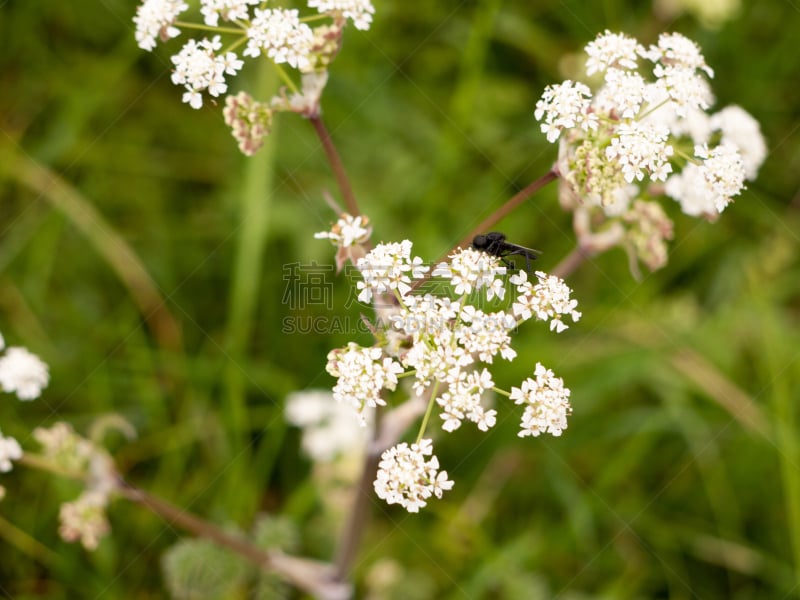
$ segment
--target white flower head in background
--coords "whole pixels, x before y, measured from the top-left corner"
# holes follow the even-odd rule
[[[42,390],[49,384],[49,373],[47,365],[36,356],[23,347],[10,347],[5,350],[4,356],[0,356],[0,387],[4,392],[15,393],[20,400],[30,400],[40,397]],[[0,334],[0,351],[5,347],[5,342]]]
[[[331,390],[307,390],[300,392],[295,392],[286,396],[285,417],[288,422],[302,429],[302,449],[314,461],[329,462],[341,455],[351,452],[363,452],[366,446],[368,429],[360,426],[357,420],[353,419],[352,408],[334,400]],[[370,418],[369,412],[364,418]]]
[[[9,472],[12,468],[12,461],[19,460],[22,456],[22,450],[18,442],[15,438],[8,436],[3,436],[1,431],[0,434],[0,472]]]

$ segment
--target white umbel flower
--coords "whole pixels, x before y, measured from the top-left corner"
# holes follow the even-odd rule
[[[314,34],[310,27],[299,20],[299,12],[295,9],[255,9],[253,18],[247,31],[248,42],[244,52],[245,56],[258,57],[263,52],[277,64],[286,63],[302,72],[310,69],[311,63],[309,56],[314,40]]]
[[[49,384],[49,374],[47,365],[36,356],[23,347],[9,347],[0,359],[0,387],[6,392],[15,393],[20,400],[32,400],[39,397],[43,388]]]
[[[610,69],[635,69],[637,65],[638,55],[643,51],[643,47],[635,39],[625,35],[611,32],[607,30],[603,33],[598,35],[596,39],[588,44],[584,49],[587,55],[586,68],[587,75],[591,76],[595,73],[602,73]]]
[[[484,392],[493,388],[494,383],[488,370],[484,368],[479,372],[462,373],[460,377],[455,383],[450,385],[448,391],[437,398],[437,402],[442,409],[441,417],[444,422],[441,427],[446,431],[451,432],[460,427],[464,418],[476,424],[481,431],[487,431],[496,424],[496,413],[495,409],[486,410],[481,403],[481,399]]]
[[[513,316],[502,311],[488,314],[468,304],[461,312],[462,325],[455,330],[456,340],[469,354],[476,355],[482,361],[486,363],[492,363],[495,355],[499,354],[508,361],[513,360],[517,354],[510,346],[511,340],[509,331],[516,327],[516,321]]]
[[[171,59],[175,67],[171,78],[174,84],[184,86],[185,90],[182,100],[195,109],[201,108],[203,103],[201,92],[207,90],[210,95],[216,97],[226,92],[225,75],[235,75],[243,65],[243,61],[239,60],[236,54],[232,52],[228,52],[223,55],[215,55],[221,48],[220,36],[214,36],[213,40],[203,39],[199,42],[193,39],[188,41],[178,54],[174,55]]]
[[[665,181],[668,173],[673,171],[668,159],[673,153],[673,147],[666,143],[670,133],[667,128],[634,121],[629,123],[620,125],[616,137],[612,138],[611,143],[605,150],[607,159],[618,164],[627,183],[643,180],[646,173],[652,181]]]
[[[571,290],[561,278],[539,271],[535,272],[538,282],[535,286],[527,280],[527,273],[521,271],[511,278],[511,282],[517,286],[518,295],[512,307],[514,315],[521,320],[526,320],[534,316],[541,321],[550,321],[550,329],[559,333],[568,328],[561,318],[569,315],[574,323],[580,319],[581,313],[576,310],[577,300],[571,298]]]
[[[351,342],[347,347],[333,350],[328,355],[327,372],[338,379],[333,389],[333,396],[336,401],[350,405],[355,409],[361,424],[366,425],[364,413],[365,408],[386,404],[380,395],[382,389],[394,390],[397,384],[397,374],[402,373],[404,369],[399,363],[388,357],[384,357],[380,347],[365,348]]]
[[[369,29],[375,10],[370,0],[309,0],[308,6],[312,8],[317,8],[320,13],[340,13],[346,18],[351,20],[357,29],[361,30],[365,30]]]
[[[226,21],[245,21],[249,19],[249,6],[258,5],[262,0],[201,0],[201,14],[203,15],[205,24],[214,27],[218,26],[219,19],[221,18]]]
[[[632,119],[637,117],[645,100],[645,95],[648,89],[645,81],[641,75],[637,72],[612,69],[605,74],[606,85],[594,96],[593,109],[598,112],[605,114],[615,114],[625,119]]]
[[[598,125],[598,119],[596,114],[590,110],[592,94],[589,88],[584,84],[567,80],[560,84],[547,86],[541,98],[536,105],[534,115],[537,120],[542,121],[541,131],[546,134],[548,142],[555,142],[565,129],[579,128],[584,131],[596,130]]]
[[[672,32],[660,34],[657,45],[651,46],[642,54],[653,62],[657,62],[664,66],[676,67],[691,70],[702,70],[710,77],[714,77],[714,72],[706,63],[699,46],[693,41],[681,34]]]
[[[22,450],[18,442],[15,438],[8,436],[3,436],[0,431],[0,472],[9,472],[12,468],[12,460],[19,460],[22,456]]]
[[[695,155],[703,160],[701,164],[688,163],[680,174],[672,177],[666,182],[665,192],[680,203],[683,212],[691,216],[703,216],[714,220],[744,188],[745,170],[741,156],[733,144],[722,144],[710,151],[705,144],[695,147]]]
[[[757,176],[758,170],[766,157],[767,151],[766,143],[760,129],[759,123],[746,111],[739,106],[731,105],[714,114],[710,118],[710,127],[714,130],[721,132],[721,144],[731,144],[737,148],[740,154],[745,171],[746,178],[751,181]]]
[[[420,257],[411,258],[412,243],[408,240],[397,243],[379,244],[364,257],[357,260],[357,266],[363,277],[363,281],[358,282],[357,286],[360,291],[358,298],[361,302],[370,302],[374,293],[386,293],[396,290],[402,297],[411,291],[411,279],[421,279],[429,269],[423,262]]]
[[[450,255],[450,261],[441,263],[433,270],[432,275],[449,279],[457,295],[467,295],[485,286],[487,301],[497,296],[500,300],[504,297],[505,289],[502,281],[499,277],[506,274],[506,267],[500,265],[500,260],[496,257],[472,248],[463,249],[459,248],[454,254]]]
[[[137,13],[133,20],[136,26],[135,38],[139,47],[150,52],[155,46],[157,38],[163,41],[179,36],[180,30],[173,25],[179,14],[188,9],[189,5],[181,0],[145,0],[137,9]]]
[[[374,486],[377,495],[389,504],[400,504],[409,512],[416,513],[427,504],[427,500],[433,495],[440,499],[444,491],[452,489],[453,481],[447,480],[447,471],[439,471],[439,461],[433,454],[431,439],[423,439],[417,444],[401,443],[387,450],[382,454]]]
[[[535,369],[535,379],[529,378],[523,381],[520,388],[512,387],[510,397],[514,402],[525,406],[518,437],[532,436],[537,437],[542,433],[549,433],[555,436],[560,436],[563,430],[567,429],[567,417],[571,414],[572,410],[569,400],[570,390],[563,385],[563,380],[555,376],[552,371],[537,363]]]
[[[344,212],[333,226],[330,231],[319,232],[314,234],[315,239],[329,239],[336,247],[345,248],[358,244],[363,244],[367,242],[372,232],[372,228],[367,217],[360,215],[354,217]]]

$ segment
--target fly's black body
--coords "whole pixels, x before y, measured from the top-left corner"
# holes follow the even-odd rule
[[[535,259],[542,253],[536,250],[517,245],[506,241],[506,237],[503,233],[497,232],[490,232],[490,233],[475,236],[472,243],[473,248],[499,258],[507,266],[512,269],[515,269],[514,263],[506,259],[511,256],[521,256],[525,258],[526,264],[526,271],[530,272],[530,261]]]

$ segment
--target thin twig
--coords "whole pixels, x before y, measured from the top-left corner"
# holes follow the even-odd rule
[[[474,237],[487,231],[543,187],[558,178],[558,174],[554,169],[537,179],[514,195],[463,238],[448,254],[452,253],[457,247],[469,247]],[[446,255],[439,260],[446,260]]]
[[[335,575],[337,580],[343,582],[348,579],[350,568],[357,554],[360,543],[368,521],[369,513],[369,501],[373,496],[373,485],[382,451],[371,444],[365,456],[360,479],[354,492],[353,503],[347,521],[340,537],[335,560]]]
[[[319,116],[313,116],[309,118],[322,144],[346,206],[348,213],[355,217],[360,214],[357,202],[343,164],[334,144],[327,129]]]
[[[350,586],[335,578],[333,568],[331,564],[286,555],[278,551],[266,551],[241,536],[227,532],[214,524],[120,480],[117,490],[119,494],[129,500],[145,507],[172,525],[176,525],[199,537],[210,539],[220,546],[229,549],[260,568],[269,570],[311,595],[329,600],[343,600],[349,598],[351,594]]]
[[[586,260],[592,256],[592,252],[578,245],[552,269],[550,270],[550,274],[554,275],[562,279],[566,279],[570,275]]]
[[[381,417],[375,426],[373,435],[365,454],[360,481],[358,483],[348,519],[341,534],[335,562],[337,580],[347,581],[352,562],[355,558],[369,518],[369,500],[374,497],[373,483],[382,452],[396,442],[412,424],[425,412],[427,403],[424,396],[412,396],[409,400],[383,415],[376,411],[376,417]]]

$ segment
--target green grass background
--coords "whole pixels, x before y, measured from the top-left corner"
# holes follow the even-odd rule
[[[585,317],[558,338],[529,323],[513,341],[520,358],[496,370],[495,381],[508,388],[529,375],[537,359],[555,370],[572,390],[574,416],[561,439],[517,439],[517,408],[501,404],[498,426],[486,435],[469,426],[437,440],[439,458],[456,483],[454,490],[416,516],[374,500],[371,525],[353,572],[361,596],[373,567],[391,558],[402,574],[395,598],[789,598],[800,592],[800,463],[797,408],[800,384],[798,176],[800,169],[800,5],[785,0],[745,1],[737,17],[715,31],[688,16],[659,21],[647,2],[380,1],[369,32],[348,31],[323,99],[323,113],[378,241],[410,238],[421,256],[434,260],[518,189],[548,170],[557,152],[538,131],[532,108],[545,85],[563,80],[565,60],[607,27],[652,43],[660,31],[680,31],[699,43],[716,74],[717,107],[738,103],[760,120],[770,151],[760,175],[714,225],[687,218],[670,206],[677,229],[667,268],[636,282],[620,249],[584,264],[569,280]],[[106,438],[128,480],[222,525],[249,529],[257,514],[283,512],[298,526],[302,554],[328,559],[336,543],[321,509],[323,495],[308,482],[309,464],[299,452],[299,434],[282,420],[283,399],[291,391],[333,384],[324,370],[325,354],[352,336],[282,332],[283,318],[299,314],[283,304],[285,264],[332,264],[331,247],[311,237],[334,219],[322,196],[338,192],[313,129],[298,116],[280,115],[268,147],[253,159],[240,156],[216,106],[192,111],[168,78],[176,41],[145,54],[133,40],[134,1],[3,2],[0,9],[0,329],[10,344],[25,345],[49,363],[53,380],[40,401],[22,404],[8,395],[0,405],[0,428],[34,450],[31,429],[65,419],[84,431],[99,415],[116,412],[137,426],[138,439]],[[57,505],[78,495],[78,485],[19,467],[0,479],[9,492],[0,505],[0,596],[8,598],[165,598],[159,557],[182,535],[141,508],[119,501],[109,511],[114,533],[92,554],[57,538]],[[551,269],[574,245],[569,216],[560,210],[552,184],[499,225],[511,239],[544,251],[540,266]],[[231,89],[273,89],[275,74],[249,66]],[[334,313],[358,320],[345,279],[333,288]],[[328,313],[313,307],[301,314],[325,317]]]

